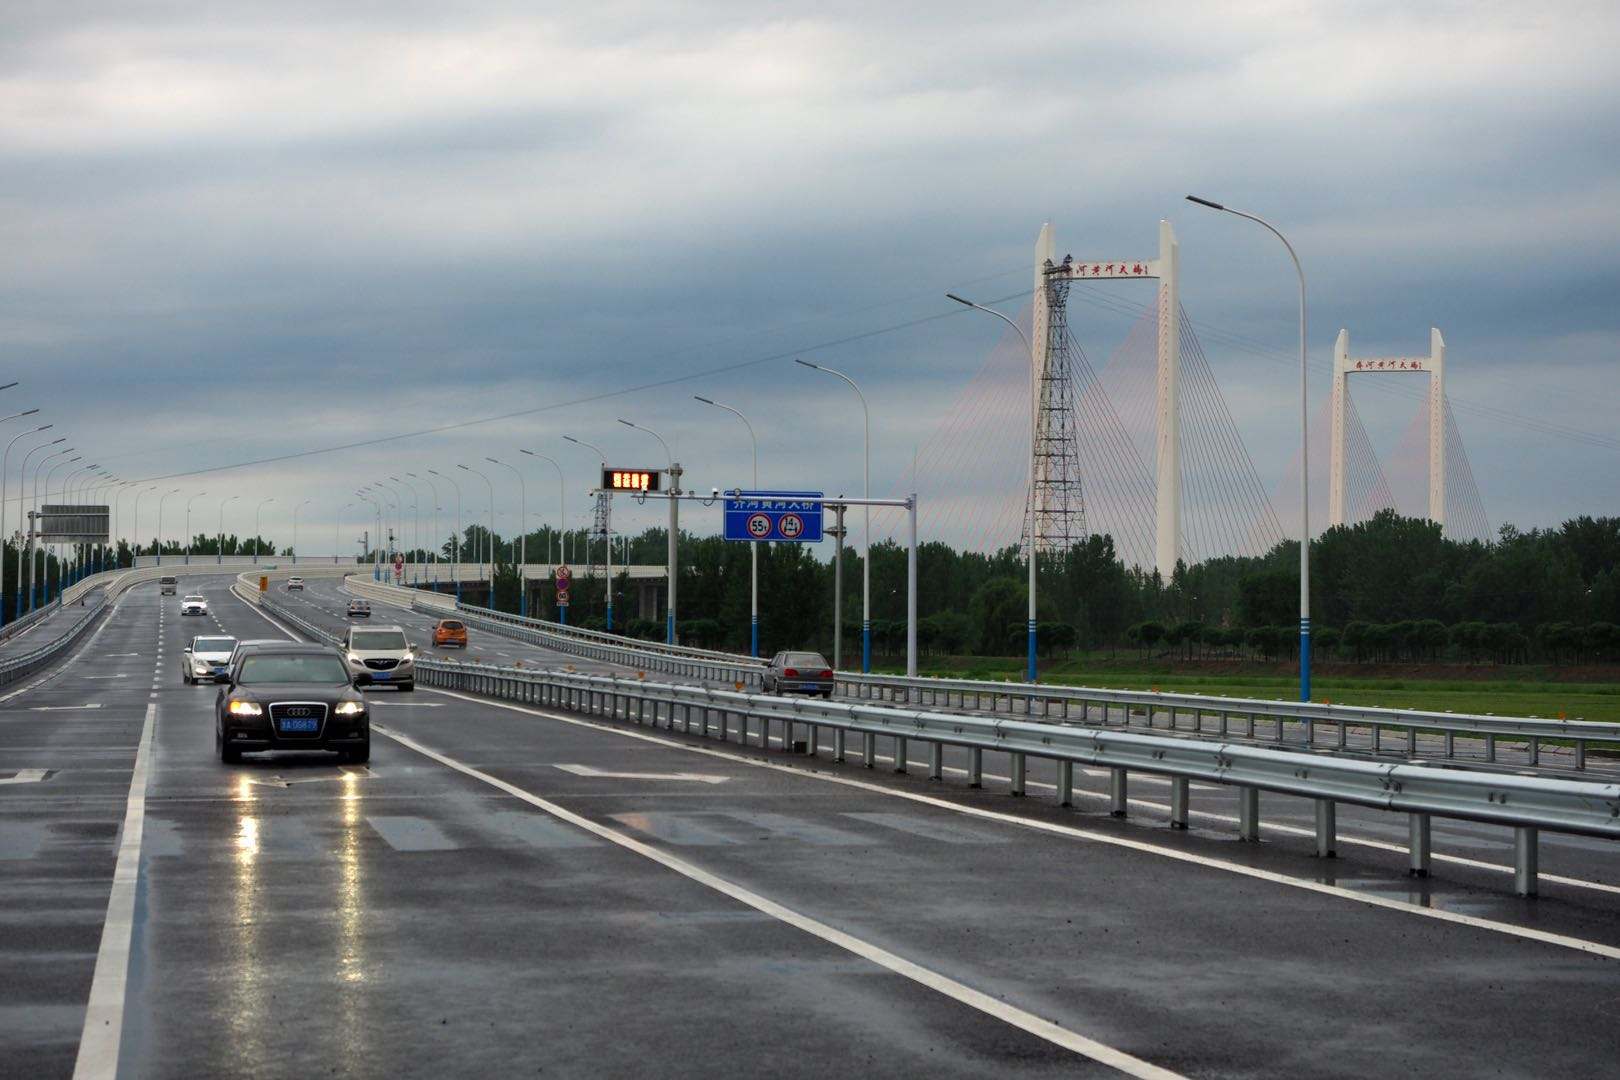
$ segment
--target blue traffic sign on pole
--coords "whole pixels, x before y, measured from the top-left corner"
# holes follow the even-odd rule
[[[822,540],[823,512],[822,491],[740,491],[725,499],[724,520],[724,539],[728,541],[817,543]]]

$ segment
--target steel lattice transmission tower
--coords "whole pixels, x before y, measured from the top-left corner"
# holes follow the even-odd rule
[[[1044,327],[1035,327],[1043,339],[1039,374],[1033,492],[1038,551],[1064,553],[1087,536],[1083,486],[1078,448],[1077,407],[1072,358],[1073,343],[1067,328],[1066,303],[1070,280],[1065,268],[1073,261],[1066,255],[1063,265],[1054,265],[1050,258],[1044,258],[1037,287],[1044,297]],[[1028,551],[1028,517],[1026,513],[1024,544]]]

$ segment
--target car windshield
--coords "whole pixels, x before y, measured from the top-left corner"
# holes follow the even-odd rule
[[[337,657],[323,654],[275,655],[248,655],[242,662],[238,683],[242,685],[283,684],[331,684],[348,682],[346,669]]]
[[[807,652],[799,652],[795,653],[787,653],[783,662],[788,666],[799,668],[817,668],[824,669],[830,666],[820,654]]]
[[[350,648],[356,650],[376,651],[387,650],[404,650],[408,646],[402,631],[361,631],[353,634],[350,639]]]
[[[463,629],[463,625],[459,622],[451,620],[445,620],[440,624],[442,629],[450,631],[455,631]]]
[[[160,579],[160,584],[172,585],[177,583],[177,579],[172,577],[164,577]]]
[[[201,602],[205,600],[203,596],[195,594],[188,595],[184,598],[186,602]]]
[[[198,638],[194,640],[193,651],[197,653],[230,653],[236,645],[235,639],[224,637]]]

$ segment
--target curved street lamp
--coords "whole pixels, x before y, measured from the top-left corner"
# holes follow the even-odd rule
[[[757,658],[759,653],[758,564],[759,541],[751,541],[749,545],[751,558],[751,586],[750,655]],[[755,490],[759,489],[757,436],[751,423],[742,412],[731,406],[700,395],[692,395],[696,401],[727,411],[742,421],[750,437],[752,453],[752,482]]]
[[[520,492],[519,525],[519,571],[518,575],[520,596],[519,616],[527,618],[526,539],[526,491],[522,474],[516,467],[487,455],[485,460],[507,469],[512,472],[518,481]]]
[[[219,508],[219,519],[217,563],[222,565],[223,559],[224,535],[224,514],[226,505],[240,497],[240,494],[234,494],[221,501]]]
[[[863,563],[863,587],[862,672],[869,673],[871,666],[872,623],[871,618],[871,580],[870,503],[863,506],[863,545],[865,549]],[[840,378],[854,390],[860,402],[863,412],[863,498],[870,500],[870,416],[866,399],[859,387],[851,378],[839,371],[801,359],[795,358],[796,364]]]
[[[461,590],[459,574],[460,564],[460,542],[464,535],[462,528],[462,497],[458,482],[451,477],[432,469],[426,469],[429,474],[445,480],[451,485],[456,495],[456,530],[453,536],[452,582],[458,604],[461,598]]]
[[[605,628],[611,632],[613,628],[612,560],[611,521],[609,518],[608,527],[603,531],[606,551],[605,562]],[[592,443],[577,438],[571,435],[564,434],[562,438],[566,441],[589,448],[597,453],[601,469],[606,469],[606,457],[601,448]],[[587,547],[586,558],[587,564],[589,559],[589,536],[587,532]]]
[[[1300,701],[1310,701],[1311,659],[1309,553],[1311,538],[1309,522],[1308,414],[1307,405],[1308,395],[1306,283],[1300,262],[1291,244],[1278,229],[1259,216],[1189,194],[1187,201],[1254,222],[1272,233],[1284,246],[1295,268],[1298,281],[1298,324],[1300,444],[1301,463],[1300,486],[1300,554],[1299,587],[1300,629],[1299,648]]]
[[[255,529],[253,561],[256,566],[259,558],[261,524],[261,514],[264,506],[276,500],[273,496],[263,500],[256,506],[255,515]]]
[[[190,515],[192,505],[196,499],[206,495],[207,491],[201,491],[189,497],[185,505],[185,563],[189,565],[192,545],[192,535],[190,529]]]
[[[486,483],[490,500],[489,519],[489,532],[487,545],[489,549],[490,559],[488,582],[489,591],[488,596],[490,608],[494,608],[494,575],[495,503],[493,493],[493,485],[485,474],[466,465],[458,463],[457,467],[477,476]],[[483,574],[482,561],[480,561],[480,573]]]
[[[300,510],[305,506],[313,502],[313,499],[306,499],[296,505],[293,512],[293,550],[292,563],[296,566],[298,558],[298,519]]]
[[[658,441],[665,451],[668,462],[668,473],[671,479],[667,552],[666,562],[667,584],[666,644],[676,645],[678,573],[679,502],[681,470],[667,443],[659,433],[620,417],[618,422],[624,425],[651,435]]]

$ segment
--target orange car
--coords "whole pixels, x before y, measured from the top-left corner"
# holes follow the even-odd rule
[[[433,643],[435,647],[449,647],[454,646],[466,649],[468,642],[467,630],[464,623],[458,620],[450,619],[443,619],[436,622],[433,629]]]

